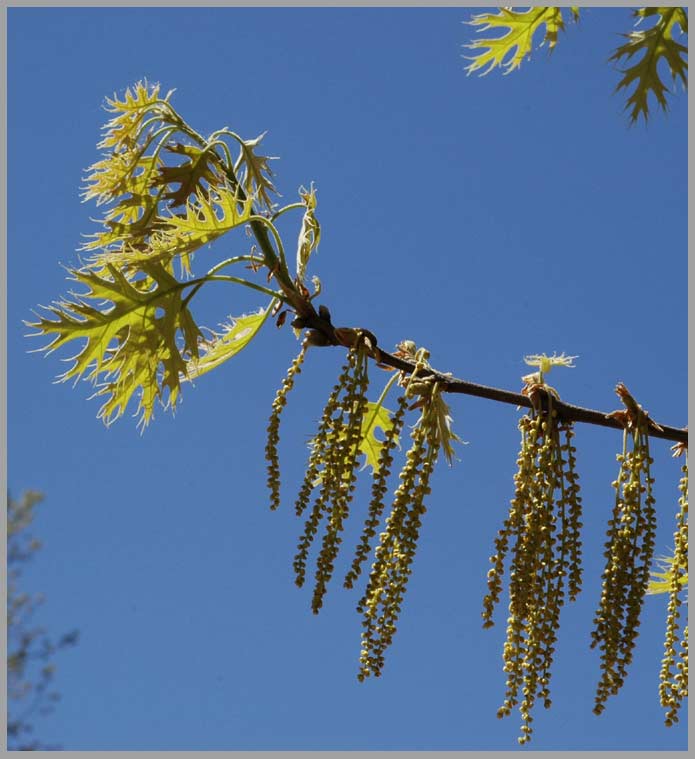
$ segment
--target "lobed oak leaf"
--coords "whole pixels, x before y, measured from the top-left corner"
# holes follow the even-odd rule
[[[208,147],[204,148],[178,143],[166,146],[166,150],[186,156],[188,160],[180,165],[160,167],[153,183],[160,186],[179,185],[177,190],[170,189],[162,199],[171,201],[170,207],[182,206],[188,201],[191,195],[195,195],[204,190],[202,183],[204,181],[213,186],[219,185],[222,181],[222,175],[219,167],[220,159],[214,149]]]
[[[269,195],[270,192],[278,194],[271,181],[273,174],[268,164],[269,160],[276,160],[276,157],[255,154],[254,149],[259,145],[266,133],[265,132],[253,140],[240,140],[241,148],[241,154],[234,169],[237,173],[243,167],[243,175],[240,182],[248,195],[254,197],[270,211],[273,205]]]
[[[559,30],[564,30],[564,22],[561,7],[533,7],[523,12],[517,12],[510,8],[501,8],[498,13],[487,13],[475,15],[468,24],[481,27],[480,31],[491,29],[502,29],[507,31],[500,37],[477,40],[466,47],[476,50],[483,50],[478,55],[467,58],[473,62],[466,69],[468,74],[488,66],[480,75],[485,75],[498,66],[504,68],[506,75],[520,66],[524,58],[531,55],[534,36],[541,26],[545,26],[543,43],[547,43],[551,51],[555,47]],[[573,20],[578,20],[580,8],[571,6],[570,10]]]
[[[113,99],[107,98],[106,110],[117,114],[103,126],[105,134],[98,147],[103,148],[113,148],[116,153],[134,147],[138,139],[145,115],[154,108],[161,117],[167,114],[158,106],[167,100],[171,92],[163,100],[159,98],[160,84],[150,85],[145,80],[135,84],[132,93],[130,87],[126,90],[124,100],[120,101],[114,93]]]
[[[393,426],[392,412],[381,405],[368,401],[366,410],[362,419],[361,434],[359,449],[365,456],[364,468],[371,466],[374,473],[378,472],[381,453],[384,443],[376,437],[377,430],[381,429],[383,433],[387,433]]]
[[[218,187],[207,192],[200,190],[196,193],[195,200],[187,202],[183,213],[179,215],[171,214],[163,219],[165,225],[155,242],[156,248],[160,254],[168,247],[174,255],[188,256],[203,245],[211,243],[232,229],[247,223],[253,213],[253,201],[250,197],[241,202],[237,193],[226,187]]]
[[[98,386],[97,396],[108,396],[98,414],[107,425],[122,415],[134,393],[140,389],[139,403],[136,413],[140,413],[140,424],[144,427],[151,419],[156,399],[166,406],[176,407],[181,379],[187,371],[187,360],[198,357],[198,343],[202,336],[182,298],[184,284],[177,280],[159,264],[143,264],[140,280],[127,277],[113,265],[107,265],[108,276],[86,269],[70,271],[72,278],[87,289],[82,294],[71,293],[72,299],[64,299],[45,309],[55,318],[40,317],[39,321],[27,325],[37,329],[36,335],[46,335],[54,339],[41,349],[49,353],[74,340],[85,340],[82,350],[71,358],[72,366],[58,378],[62,381],[84,377]],[[164,390],[168,390],[168,400],[164,400]]]
[[[635,31],[623,36],[629,40],[615,50],[609,61],[631,60],[635,55],[642,53],[642,57],[633,65],[622,71],[623,76],[616,88],[616,92],[636,85],[626,103],[625,110],[630,109],[630,122],[635,123],[641,114],[647,122],[649,115],[649,93],[653,94],[657,101],[664,111],[668,108],[666,96],[670,91],[661,79],[658,69],[661,60],[665,62],[674,81],[680,80],[687,89],[687,62],[683,56],[687,55],[687,47],[677,42],[674,38],[675,28],[679,26],[683,34],[687,34],[688,22],[685,9],[677,7],[655,7],[637,9],[634,14],[638,21],[657,16],[656,24],[648,30]]]
[[[126,243],[143,245],[148,237],[163,226],[165,222],[157,214],[158,209],[156,198],[148,194],[125,196],[118,205],[109,210],[102,221],[107,230],[87,236],[89,241],[80,246],[82,251],[111,248]]]

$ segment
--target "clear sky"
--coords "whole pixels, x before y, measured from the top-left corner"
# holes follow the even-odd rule
[[[505,620],[483,631],[480,614],[493,538],[507,512],[519,440],[516,407],[460,396],[450,399],[461,461],[437,469],[409,590],[383,677],[360,684],[356,678],[361,629],[356,594],[334,581],[318,618],[309,609],[311,590],[294,588],[291,565],[301,525],[291,508],[317,418],[344,357],[340,350],[313,350],[288,405],[282,429],[283,506],[276,514],[268,511],[264,453],[266,423],[274,394],[298,346],[290,329],[267,328],[242,354],[186,389],[175,418],[161,410],[142,436],[129,414],[107,430],[98,419],[88,385],[52,384],[65,356],[30,354],[22,320],[69,289],[61,265],[76,264],[81,235],[95,232],[96,206],[79,202],[84,169],[96,160],[103,99],[145,77],[175,91],[172,102],[199,133],[227,126],[250,139],[264,131],[283,202],[314,180],[323,235],[310,272],[318,274],[335,323],[368,327],[387,349],[406,337],[428,347],[435,367],[473,381],[519,391],[525,354],[556,351],[579,355],[576,369],[554,371],[551,381],[569,402],[609,411],[620,406],[613,387],[621,380],[658,421],[686,425],[687,120],[685,95],[672,98],[670,112],[628,129],[623,95],[612,95],[620,75],[606,60],[633,23],[627,9],[586,9],[579,25],[568,26],[550,60],[544,48],[510,76],[466,77],[463,44],[471,40],[470,9],[11,9],[9,15],[8,243],[9,487],[16,496],[29,487],[46,493],[35,529],[46,544],[26,581],[49,598],[40,619],[56,634],[78,627],[81,643],[58,658],[57,684],[63,700],[36,734],[67,749],[517,749],[518,716],[495,718],[504,693],[501,657]],[[585,586],[579,600],[562,611],[551,711],[537,709],[532,749],[685,749],[686,724],[665,729],[657,691],[665,621],[665,597],[647,598],[636,659],[622,691],[599,718],[591,714],[599,657],[588,645],[600,588],[601,554],[621,433],[582,425],[575,435],[585,511]],[[665,440],[654,442],[659,554],[672,545],[679,468]],[[209,327],[264,303],[222,284],[197,313]],[[369,494],[359,490],[348,537],[357,538]],[[224,239],[226,256],[249,250],[241,231]],[[374,368],[373,399],[387,376]],[[290,251],[299,228],[285,226]],[[349,562],[351,540],[345,540],[342,566]]]

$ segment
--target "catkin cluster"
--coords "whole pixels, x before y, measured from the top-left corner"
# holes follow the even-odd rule
[[[652,488],[654,480],[650,475],[650,465],[654,462],[649,453],[648,418],[639,408],[624,430],[622,453],[616,456],[620,464],[618,477],[612,484],[616,492],[614,509],[608,523],[607,538],[604,554],[606,563],[602,576],[602,590],[598,608],[594,618],[591,647],[601,650],[601,676],[596,690],[594,713],[601,714],[609,696],[616,695],[624,682],[635,648],[642,606],[649,582],[655,542],[656,518]]]
[[[352,588],[362,572],[362,567],[371,551],[372,541],[376,535],[382,516],[385,505],[384,497],[388,489],[387,482],[391,472],[394,454],[404,422],[405,415],[408,404],[408,397],[404,394],[399,397],[397,408],[392,418],[392,423],[385,435],[379,457],[378,466],[374,474],[368,513],[352,564],[344,580],[344,587],[348,589]]]
[[[272,410],[267,429],[267,439],[265,454],[268,464],[267,468],[268,474],[267,483],[270,490],[270,501],[272,510],[276,510],[280,505],[280,472],[278,450],[280,420],[281,414],[287,402],[287,395],[293,387],[295,376],[301,372],[301,367],[305,358],[308,345],[308,341],[304,340],[300,350],[290,366],[277,393],[272,405]]]
[[[542,700],[546,709],[551,706],[549,685],[561,608],[567,595],[572,602],[581,589],[581,496],[575,465],[575,448],[572,443],[573,431],[571,424],[560,424],[548,394],[548,410],[530,413],[520,420],[521,446],[517,461],[518,470],[514,478],[515,492],[508,515],[495,541],[495,554],[489,558],[492,565],[487,577],[488,591],[483,603],[484,627],[491,627],[493,611],[500,598],[505,559],[510,553],[509,582],[509,614],[503,655],[506,677],[506,693],[497,717],[508,716],[523,696],[519,708],[522,720],[519,743],[524,744],[530,740],[533,720],[531,712],[536,700]]]
[[[680,508],[676,516],[677,528],[674,534],[674,556],[669,568],[670,584],[666,627],[665,654],[661,664],[659,692],[661,705],[666,709],[665,724],[671,726],[678,721],[678,715],[683,699],[688,697],[688,625],[684,625],[679,641],[680,619],[683,613],[684,601],[681,597],[683,593],[683,585],[687,582],[688,572],[688,470],[687,459],[682,467],[682,475],[679,485],[680,494],[679,503]],[[675,455],[683,452],[682,447]]]
[[[354,493],[363,421],[367,405],[368,376],[367,372],[368,356],[363,341],[357,340],[355,346],[349,351],[347,360],[324,408],[317,432],[311,443],[311,451],[305,475],[295,506],[297,515],[301,517],[317,490],[313,506],[309,512],[294,560],[295,582],[300,587],[304,584],[309,551],[324,517],[327,523],[317,561],[314,590],[311,606],[315,614],[320,610],[328,583],[332,575],[350,502]]]
[[[442,443],[441,414],[446,414],[437,383],[429,383],[425,389],[420,382],[421,400],[417,403],[423,411],[411,434],[412,442],[400,475],[400,483],[395,492],[391,510],[380,538],[366,588],[357,608],[363,616],[362,646],[358,676],[360,681],[371,675],[380,676],[384,663],[384,653],[393,640],[417,545],[422,517],[426,510],[424,499],[431,492],[429,483]],[[372,509],[384,493],[382,483],[373,494]],[[378,523],[376,515],[368,521],[370,536]],[[402,400],[398,411],[406,411]]]

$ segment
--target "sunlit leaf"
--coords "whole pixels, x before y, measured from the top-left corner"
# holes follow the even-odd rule
[[[116,95],[111,99],[107,98],[106,110],[116,114],[104,127],[105,135],[97,147],[102,148],[111,148],[116,152],[131,149],[137,142],[145,115],[155,109],[159,115],[165,112],[159,105],[170,97],[171,92],[163,99],[159,98],[159,84],[149,85],[146,80],[135,84],[133,90],[127,89],[123,100],[118,100]]]
[[[379,428],[384,434],[393,427],[392,413],[382,405],[380,405],[368,401],[366,410],[362,420],[361,435],[359,446],[360,451],[365,455],[365,467],[371,466],[375,473],[379,468],[379,459],[384,441],[377,438],[376,433]]]
[[[84,181],[88,183],[84,188],[82,196],[84,201],[95,198],[98,205],[109,202],[124,194],[140,195],[146,192],[152,184],[152,178],[161,161],[158,155],[143,155],[139,150],[130,150],[111,154],[89,167],[88,171],[92,172]]]
[[[189,360],[186,373],[189,380],[194,379],[217,367],[244,349],[258,333],[271,312],[275,300],[266,308],[254,313],[230,319],[227,324],[222,325],[222,331],[213,334],[213,338],[200,344],[200,356]]]
[[[674,569],[674,556],[662,556],[657,559],[658,570],[652,570],[650,581],[648,586],[647,593],[651,595],[662,594],[671,592],[671,584],[673,579]],[[680,568],[678,580],[679,587],[683,587],[688,585],[688,572]]]
[[[142,245],[153,232],[162,227],[164,223],[158,215],[158,207],[155,197],[146,193],[126,197],[106,214],[102,222],[107,230],[88,236],[88,241],[81,246],[81,250],[88,251],[115,247],[126,243]]]
[[[299,192],[300,197],[306,208],[302,221],[298,239],[296,271],[298,280],[303,283],[308,261],[313,251],[317,250],[321,234],[320,225],[315,215],[315,211],[317,203],[315,190],[312,185],[308,191],[302,187]]]
[[[251,197],[240,203],[237,194],[228,188],[218,187],[207,194],[199,190],[194,200],[187,203],[182,215],[168,215],[163,217],[164,228],[152,238],[148,252],[158,260],[179,256],[186,271],[190,269],[189,259],[191,254],[205,244],[209,244],[231,230],[247,222],[253,213]]]
[[[687,89],[687,62],[684,57],[687,53],[687,47],[677,42],[674,38],[675,27],[679,26],[683,34],[687,34],[688,26],[687,15],[684,8],[674,7],[640,8],[633,12],[639,22],[648,18],[656,17],[656,24],[648,30],[634,31],[626,35],[628,42],[617,48],[609,60],[618,62],[623,58],[628,62],[636,55],[642,54],[638,61],[623,71],[624,75],[616,87],[616,91],[636,85],[628,99],[625,108],[630,110],[630,122],[635,123],[641,114],[646,121],[649,116],[649,94],[652,93],[663,110],[667,110],[666,94],[669,90],[661,79],[658,70],[659,64],[664,60],[674,81],[680,80]]]
[[[187,159],[184,163],[173,166],[161,166],[154,181],[155,185],[178,185],[178,190],[170,189],[162,199],[171,201],[171,206],[174,207],[185,204],[189,198],[204,189],[202,182],[215,186],[221,183],[222,177],[219,166],[220,160],[214,149],[204,148],[178,143],[166,146],[168,152],[184,155]]]
[[[145,426],[152,416],[155,400],[175,408],[179,392],[181,379],[187,370],[187,361],[198,356],[198,343],[202,336],[182,298],[183,283],[179,282],[160,265],[150,264],[143,266],[144,279],[126,278],[115,266],[108,266],[109,277],[103,276],[88,269],[70,271],[72,278],[87,290],[45,308],[53,318],[40,317],[39,321],[28,325],[37,329],[37,334],[54,338],[43,350],[51,352],[74,340],[85,340],[82,349],[71,358],[72,365],[59,379],[63,380],[84,377],[99,387],[96,395],[107,397],[98,415],[108,424],[122,415],[134,392],[140,390],[138,411],[141,424]],[[168,398],[164,397],[164,390],[168,390]]]
[[[482,51],[478,55],[467,58],[473,62],[466,68],[469,74],[488,66],[481,74],[482,76],[498,66],[504,68],[506,75],[520,66],[524,58],[532,54],[534,34],[545,25],[543,43],[547,42],[550,50],[554,48],[557,42],[558,31],[564,29],[564,22],[561,7],[534,7],[524,12],[518,12],[508,8],[501,8],[498,13],[486,13],[475,15],[469,23],[474,26],[482,27],[478,31],[493,29],[504,30],[504,34],[497,38],[478,39],[466,47]],[[571,7],[572,20],[577,20],[579,16],[579,7]]]
[[[258,201],[268,209],[272,208],[272,202],[269,195],[270,192],[278,194],[271,181],[272,173],[268,164],[269,160],[275,160],[275,157],[257,154],[253,151],[260,143],[265,133],[252,140],[241,140],[241,155],[235,169],[238,173],[243,166],[243,174],[241,178],[241,183],[248,195],[256,197]]]

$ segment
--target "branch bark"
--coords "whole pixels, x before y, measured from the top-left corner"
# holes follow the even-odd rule
[[[265,263],[296,312],[297,316],[293,324],[299,328],[307,328],[321,338],[313,344],[350,347],[357,334],[357,330],[353,328],[334,328],[327,309],[321,308],[317,311],[307,294],[301,291],[277,258],[265,227],[259,221],[251,221],[251,228],[261,248]],[[465,394],[528,408],[533,407],[529,398],[523,394],[466,381],[435,371],[431,371],[446,392]],[[623,426],[617,419],[609,417],[608,413],[581,407],[558,400],[553,400],[554,407],[562,421],[585,423],[622,430]],[[369,336],[373,347],[371,353],[373,359],[380,363],[411,374],[415,368],[414,363],[391,354],[377,347],[377,338],[368,330],[360,328],[361,332]],[[650,436],[688,444],[688,429],[659,424],[661,430],[649,425]],[[238,189],[241,201],[246,198],[232,172],[228,172],[229,178]]]
[[[511,391],[483,385],[459,379],[434,370],[431,372],[446,392],[470,395],[522,407],[531,408],[532,404],[527,396]],[[562,421],[584,423],[622,430],[624,426],[616,419],[609,417],[607,412],[585,408],[554,399],[553,405]],[[343,328],[336,330],[328,319],[321,318],[308,303],[309,307],[303,310],[302,320],[305,326],[317,331],[327,338],[328,344],[349,347],[349,340],[345,339],[344,334],[356,334],[356,330]],[[391,354],[377,347],[377,342],[372,333],[364,328],[360,330],[371,337],[373,346],[372,358],[380,363],[405,372],[410,373],[416,368],[414,363]],[[659,423],[661,430],[649,426],[649,436],[688,444],[688,428],[679,428]]]

